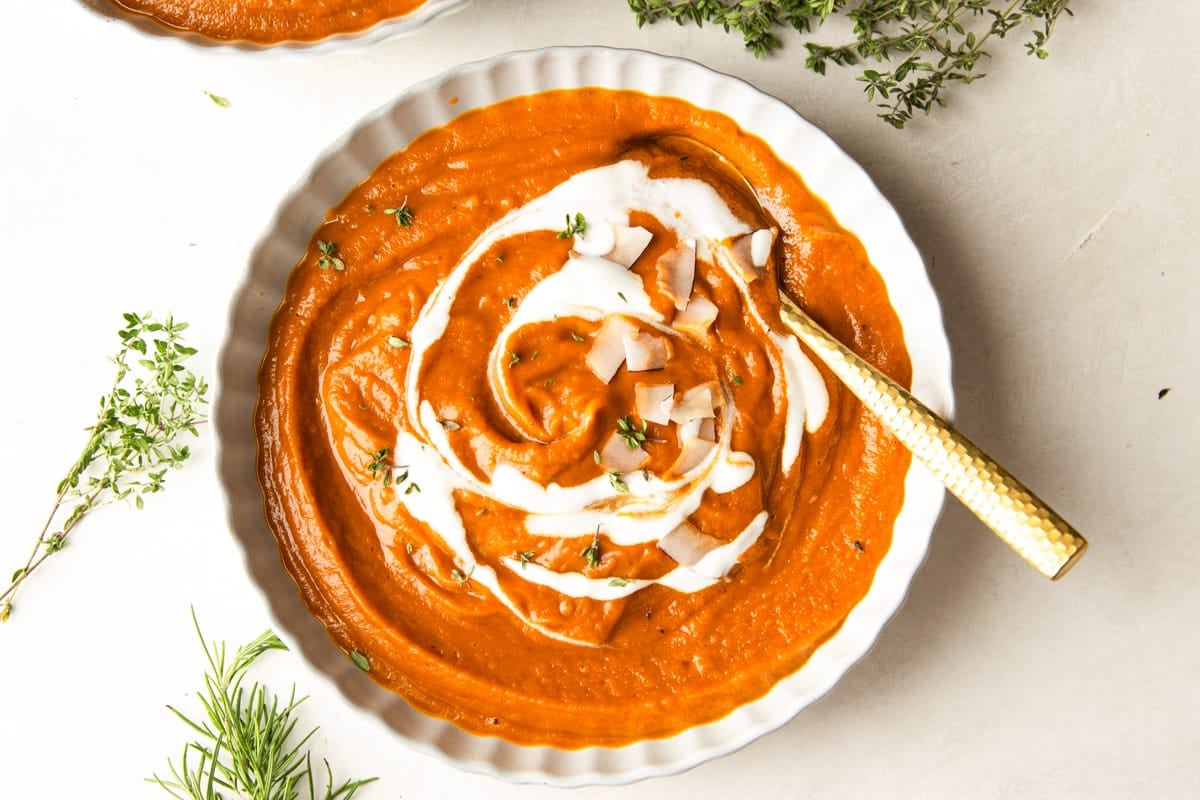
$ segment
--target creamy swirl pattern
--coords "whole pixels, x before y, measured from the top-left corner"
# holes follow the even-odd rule
[[[575,642],[525,613],[505,588],[505,576],[552,589],[566,597],[605,601],[621,599],[656,583],[679,592],[700,592],[723,578],[764,531],[769,511],[760,508],[750,519],[732,519],[718,537],[699,533],[687,520],[705,503],[715,503],[753,478],[760,465],[733,445],[735,426],[739,425],[736,375],[706,387],[668,386],[663,409],[671,421],[652,429],[661,442],[670,439],[700,457],[676,460],[679,470],[609,469],[595,447],[596,475],[577,484],[543,483],[526,475],[520,465],[493,458],[481,437],[473,446],[471,428],[445,415],[422,381],[428,361],[440,357],[437,348],[456,314],[470,312],[459,305],[461,287],[487,273],[488,255],[501,246],[519,247],[527,234],[559,230],[577,214],[587,222],[566,262],[531,284],[490,348],[486,364],[463,364],[464,369],[486,369],[490,404],[529,447],[555,447],[513,410],[521,403],[513,378],[521,359],[537,359],[538,351],[519,353],[512,343],[530,328],[580,322],[601,327],[588,336],[572,335],[595,349],[608,321],[619,320],[629,340],[643,334],[680,357],[712,348],[710,325],[672,326],[686,314],[673,314],[652,296],[664,287],[613,259],[619,240],[650,241],[650,233],[630,223],[634,213],[651,216],[666,235],[694,250],[695,262],[724,269],[742,290],[746,321],[764,334],[776,413],[787,417],[777,467],[785,472],[796,464],[804,429],[815,430],[824,421],[829,401],[822,378],[793,338],[773,332],[745,289],[768,257],[772,233],[752,230],[729,209],[712,186],[693,178],[651,178],[641,161],[625,160],[578,174],[498,220],[479,237],[421,307],[407,341],[412,346],[404,381],[407,411],[391,453],[391,467],[419,482],[417,491],[382,488],[368,478],[366,492],[392,491],[409,515],[434,531],[453,556],[460,580],[478,582],[521,619],[550,637]],[[577,570],[564,571],[543,567],[532,554],[515,553],[489,565],[476,556],[458,499],[463,496],[521,513],[526,533],[550,541],[590,536],[598,549],[659,547],[676,557],[682,545],[686,560],[663,574],[588,576],[583,557]],[[738,262],[736,241],[744,238],[752,263]],[[692,408],[682,404],[694,388],[711,401],[709,408],[692,393]],[[651,387],[663,388],[649,368],[639,372]],[[381,526],[381,536],[389,546],[394,532]],[[642,452],[633,439],[616,445]],[[691,291],[681,305],[695,301]]]

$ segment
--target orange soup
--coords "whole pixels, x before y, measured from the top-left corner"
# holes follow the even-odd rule
[[[426,0],[237,0],[112,0],[121,8],[154,20],[168,28],[196,33],[215,40],[244,41],[265,45],[289,41],[316,41],[332,35],[363,31],[382,21],[406,15],[425,4]]]
[[[305,601],[341,649],[414,706],[475,733],[570,748],[662,737],[726,715],[801,667],[865,594],[890,544],[910,457],[788,333],[778,317],[778,284],[839,338],[906,385],[911,371],[899,321],[862,246],[767,146],[726,117],[671,98],[587,88],[543,93],[469,111],[390,157],[328,213],[293,272],[272,324],[260,376],[256,426],[268,522]],[[721,160],[670,145],[678,132],[723,154],[758,190],[756,200]]]

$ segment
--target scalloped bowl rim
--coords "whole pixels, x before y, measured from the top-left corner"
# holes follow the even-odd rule
[[[741,80],[688,60],[640,51],[598,47],[556,47],[510,53],[463,65],[415,85],[366,116],[315,160],[314,165],[288,193],[264,235],[256,245],[246,275],[231,307],[229,332],[220,355],[214,414],[218,467],[232,530],[242,546],[248,571],[267,601],[278,630],[360,710],[379,719],[418,750],[465,769],[511,781],[570,786],[625,783],[678,772],[734,751],[783,725],[830,690],[872,647],[883,627],[903,603],[912,579],[924,560],[944,496],[941,486],[926,470],[913,464],[906,477],[904,503],[896,523],[892,547],[881,563],[868,593],[851,611],[841,628],[796,672],[778,682],[765,696],[741,706],[725,717],[666,738],[645,740],[617,748],[591,747],[576,750],[523,746],[462,731],[447,721],[426,716],[370,680],[336,649],[321,625],[308,612],[280,562],[275,540],[266,527],[256,473],[256,446],[251,418],[257,399],[257,375],[266,341],[266,327],[282,295],[283,285],[324,214],[388,155],[421,133],[475,107],[542,90],[596,86],[675,96],[734,117],[745,130],[764,138],[827,204],[842,225],[857,234],[883,277],[903,325],[912,360],[914,393],[947,418],[953,411],[949,348],[939,307],[922,260],[898,216],[861,167],[792,107]]]
[[[176,42],[186,46],[221,52],[271,54],[278,56],[299,55],[318,55],[333,52],[341,52],[369,47],[388,39],[410,36],[440,17],[461,10],[473,0],[429,0],[408,14],[382,20],[370,27],[359,31],[332,34],[321,39],[309,41],[289,40],[268,44],[262,44],[244,40],[222,40],[210,38],[192,31],[173,28],[144,15],[123,9],[111,0],[78,0],[82,4],[103,17],[121,22],[134,31],[155,40]]]

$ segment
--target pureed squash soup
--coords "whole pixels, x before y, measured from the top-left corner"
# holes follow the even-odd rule
[[[889,546],[909,456],[788,333],[778,318],[777,280],[830,331],[905,385],[912,373],[899,322],[866,252],[767,145],[722,115],[673,98],[586,88],[519,97],[464,114],[385,160],[325,218],[293,272],[271,326],[256,420],[266,512],[284,561],[310,610],[373,679],[428,713],[512,742],[575,748],[666,736],[725,715],[799,668],[865,594]],[[720,161],[670,146],[669,133],[684,133],[726,156],[757,187],[768,219]]]
[[[239,0],[235,3],[228,0],[111,0],[115,5],[135,14],[148,17],[171,29],[193,32],[214,40],[251,42],[266,45],[289,41],[316,41],[332,35],[362,31],[380,22],[409,14],[425,4],[428,0]]]

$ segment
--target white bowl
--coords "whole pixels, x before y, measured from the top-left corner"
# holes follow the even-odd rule
[[[440,755],[460,767],[516,781],[562,785],[613,784],[677,772],[732,751],[781,726],[828,691],[871,647],[883,626],[901,605],[911,580],[923,560],[944,495],[940,485],[921,467],[910,468],[890,550],[880,565],[871,588],[837,632],[797,672],[779,682],[766,696],[744,705],[726,717],[666,738],[612,748],[594,747],[577,750],[518,746],[498,739],[476,736],[412,709],[401,697],[377,686],[347,660],[308,611],[280,563],[275,541],[266,526],[255,468],[256,447],[252,419],[257,396],[257,373],[270,321],[288,277],[325,213],[384,159],[423,132],[463,112],[516,96],[552,89],[597,86],[679,97],[699,107],[718,110],[769,143],[828,205],[840,223],[859,237],[887,284],[913,364],[913,392],[943,416],[952,414],[949,350],[938,305],[920,257],[898,217],[861,168],[820,131],[785,104],[743,82],[689,61],[642,52],[591,47],[555,48],[510,54],[459,67],[407,90],[394,102],[373,112],[324,153],[288,197],[253,254],[248,275],[234,303],[228,339],[222,354],[215,414],[221,476],[228,495],[232,527],[244,546],[249,571],[265,592],[280,629],[320,671],[331,677],[363,712],[377,715],[418,749]]]
[[[210,49],[230,51],[292,53],[315,54],[369,46],[388,38],[411,35],[438,17],[459,10],[468,4],[471,0],[429,0],[412,12],[403,16],[384,20],[367,29],[355,32],[336,34],[314,41],[286,41],[268,45],[240,40],[220,40],[206,37],[194,32],[172,28],[143,15],[122,9],[110,0],[80,0],[101,16],[127,23],[134,30],[158,39],[173,40]]]

